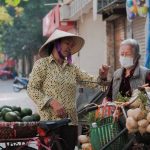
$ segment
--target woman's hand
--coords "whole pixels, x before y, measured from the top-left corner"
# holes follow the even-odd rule
[[[121,104],[121,106],[126,107],[127,107],[132,103],[128,102],[125,102]]]
[[[107,105],[108,99],[105,97],[102,102],[102,105],[105,106]]]
[[[121,110],[120,106],[117,106],[113,114],[113,120],[116,121],[118,120],[121,115]]]
[[[66,111],[65,110],[63,106],[56,100],[51,100],[50,103],[50,105],[55,113],[57,117],[63,118],[67,117]]]
[[[99,75],[101,78],[102,79],[107,79],[107,77],[110,66],[106,65],[102,65],[102,66],[99,70]]]

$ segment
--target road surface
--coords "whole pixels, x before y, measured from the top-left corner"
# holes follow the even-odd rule
[[[35,112],[37,111],[36,107],[34,103],[29,97],[25,89],[19,92],[14,92],[13,89],[13,80],[9,80],[5,81],[0,80],[0,106],[6,105],[15,106],[19,106],[23,108],[28,107],[32,109],[34,113]]]

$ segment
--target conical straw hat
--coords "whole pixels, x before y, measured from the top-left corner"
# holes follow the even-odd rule
[[[84,43],[84,39],[81,37],[77,35],[63,31],[57,29],[57,30],[54,31],[48,39],[41,47],[39,50],[39,55],[42,57],[48,56],[48,52],[46,50],[46,46],[49,45],[55,41],[55,40],[60,39],[64,37],[72,37],[74,42],[74,46],[71,50],[71,53],[72,55],[78,52],[83,47]]]

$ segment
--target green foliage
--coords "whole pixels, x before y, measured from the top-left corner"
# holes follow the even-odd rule
[[[10,24],[11,25],[13,21],[13,19],[10,14],[9,14],[7,10],[4,6],[0,6],[0,26],[4,23]]]
[[[93,112],[89,112],[87,116],[86,115],[86,119],[89,126],[90,125],[91,127],[92,123],[96,122],[99,127],[101,120],[102,118],[103,120],[103,117],[99,115],[99,116],[96,117],[95,112],[94,110]]]
[[[19,7],[20,2],[21,4],[21,0],[2,0],[4,1],[0,2],[0,26],[3,24],[7,24],[12,25],[14,20],[14,17],[16,17],[20,16],[23,12],[23,8],[21,7]],[[22,0],[22,1],[23,3],[24,1]]]
[[[89,112],[86,118],[89,125],[93,123],[94,122],[96,122],[95,114],[95,110],[94,112]]]
[[[118,93],[116,99],[116,101],[121,102],[128,102],[129,101],[129,97],[125,97],[120,94],[122,93]]]
[[[20,7],[18,8],[23,8],[22,15],[20,15],[16,17],[16,13],[14,13],[12,7],[9,11],[13,17],[15,15],[14,19],[14,23],[13,26],[10,26],[6,24],[2,25],[5,30],[1,31],[0,36],[1,34],[0,41],[3,41],[3,51],[8,54],[8,56],[15,58],[22,58],[22,56],[26,56],[29,58],[30,58],[37,52],[39,48],[45,40],[45,39],[42,38],[42,21],[43,17],[53,8],[50,6],[46,6],[43,4],[48,3],[49,3],[49,0],[33,0],[26,3],[25,1],[21,1],[19,5]],[[16,12],[16,8],[18,7],[15,7],[15,12]]]
[[[145,110],[147,103],[148,98],[146,94],[144,93],[146,92],[140,91],[139,95],[138,93],[138,98],[139,98],[141,102],[141,107],[140,105],[141,109]]]
[[[18,5],[20,2],[20,0],[5,0],[5,3],[11,6],[15,6],[14,7]]]

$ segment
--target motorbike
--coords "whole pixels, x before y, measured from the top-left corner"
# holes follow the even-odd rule
[[[27,89],[27,85],[29,80],[27,79],[29,78],[21,77],[15,77],[13,84],[13,90],[14,92],[18,92],[22,90],[23,89]]]

